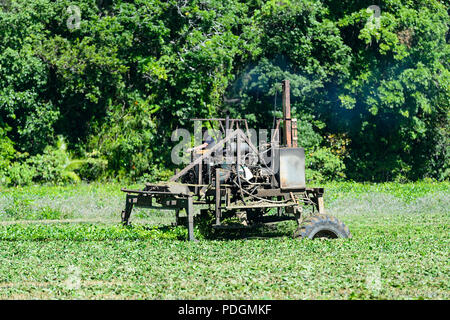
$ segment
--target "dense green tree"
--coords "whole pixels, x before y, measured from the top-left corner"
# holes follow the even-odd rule
[[[419,179],[426,177],[445,179],[449,174],[449,109],[450,93],[449,76],[448,9],[442,0],[403,1],[397,0],[370,1],[344,0],[222,1],[216,0],[168,1],[146,0],[57,0],[1,0],[0,18],[0,175],[1,183],[52,180],[50,176],[43,179],[38,167],[54,155],[61,172],[52,174],[59,181],[63,181],[66,159],[87,158],[77,173],[91,179],[101,176],[137,178],[145,174],[155,179],[168,173],[160,168],[173,168],[170,158],[172,130],[180,127],[192,129],[190,118],[222,115],[227,111],[236,117],[244,117],[256,128],[272,128],[274,116],[281,116],[281,80],[291,79],[293,116],[300,119],[300,142],[308,150],[310,177],[318,179],[350,177],[359,180]],[[63,157],[57,147],[62,135],[68,145]],[[380,8],[380,18],[367,8]]]
[[[260,10],[255,11],[254,21],[261,34],[259,60],[241,72],[241,77],[231,89],[229,94],[240,98],[245,106],[242,113],[250,120],[259,124],[270,123],[276,92],[280,90],[277,85],[284,77],[291,80],[294,114],[306,114],[314,116],[318,131],[323,136],[333,133],[350,140],[349,150],[345,159],[347,176],[354,179],[380,181],[396,179],[418,179],[426,177],[441,179],[448,177],[449,85],[448,13],[445,6],[438,1],[378,1],[379,20],[375,11],[367,10],[373,5],[373,1],[324,1],[267,1]],[[324,140],[321,145],[328,147]]]
[[[344,8],[332,5],[333,1],[328,1],[330,10],[337,18],[345,43],[352,47],[352,61],[351,76],[340,93],[341,105],[327,113],[335,119],[327,122],[330,129],[349,133],[351,140],[351,155],[348,159],[348,168],[351,177],[360,180],[416,179],[425,177],[444,178],[449,165],[448,156],[441,144],[449,144],[448,136],[449,124],[448,119],[450,95],[449,76],[449,46],[446,40],[448,36],[448,17],[447,8],[438,1],[407,1],[389,0],[378,2],[381,13],[378,27],[375,23],[368,23],[368,19],[373,13],[367,11],[368,2],[360,1],[346,1]]]

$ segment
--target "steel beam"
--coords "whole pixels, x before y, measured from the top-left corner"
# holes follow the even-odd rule
[[[194,232],[194,214],[193,197],[191,196],[187,197],[186,210],[188,221],[188,237],[189,241],[195,241]]]
[[[290,95],[290,81],[288,80],[284,80],[282,84],[283,84],[283,105],[284,127],[284,140],[286,147],[292,147],[292,142],[291,121],[291,116]]]
[[[216,169],[215,176],[215,211],[216,221],[216,225],[220,225],[221,223],[221,207],[220,209],[221,204],[220,175],[221,170],[220,169]]]

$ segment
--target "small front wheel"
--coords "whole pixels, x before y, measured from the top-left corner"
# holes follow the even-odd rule
[[[352,236],[347,226],[336,218],[328,215],[322,214],[307,217],[294,233],[294,238],[307,238],[312,239],[323,238],[327,239],[346,238],[351,238]]]

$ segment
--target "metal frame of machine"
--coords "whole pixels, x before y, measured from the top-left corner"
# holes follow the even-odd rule
[[[347,227],[335,218],[325,215],[323,196],[324,188],[307,188],[305,182],[305,158],[304,149],[297,146],[297,121],[290,118],[289,80],[284,80],[283,85],[283,118],[276,121],[275,133],[268,144],[261,151],[251,141],[246,119],[192,119],[219,124],[224,138],[217,141],[214,146],[201,152],[195,150],[191,151],[191,163],[174,175],[169,181],[155,184],[147,183],[142,190],[121,189],[126,193],[126,206],[122,213],[122,224],[128,224],[133,207],[151,208],[176,211],[176,224],[181,223],[180,210],[186,210],[189,241],[194,239],[194,205],[202,206],[201,212],[214,214],[216,222],[210,227],[221,229],[244,227],[295,219],[300,226],[295,235],[312,238],[318,235],[336,237],[351,237]],[[223,219],[234,216],[239,224],[224,224]],[[304,206],[312,207],[309,216],[317,219],[305,219]],[[282,132],[283,142],[281,147],[277,141]],[[282,131],[279,125],[283,122]],[[301,223],[306,222],[306,226]]]

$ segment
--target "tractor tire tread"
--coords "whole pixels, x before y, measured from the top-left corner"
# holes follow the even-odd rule
[[[319,232],[324,231],[329,234],[330,237],[337,238],[351,238],[352,236],[348,228],[345,224],[335,217],[324,214],[318,214],[313,216],[306,218],[303,222],[297,229],[294,233],[294,238],[303,238],[314,239]]]

